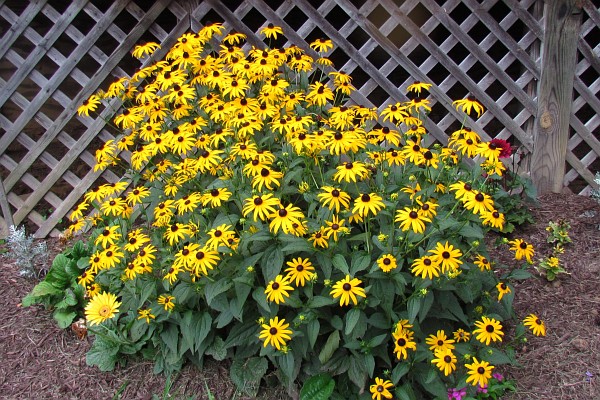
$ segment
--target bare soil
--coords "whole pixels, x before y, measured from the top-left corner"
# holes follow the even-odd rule
[[[587,197],[553,194],[541,198],[539,206],[531,208],[537,223],[522,227],[513,235],[535,244],[536,259],[550,254],[551,248],[546,242],[547,233],[545,229],[549,221],[566,220],[571,224],[570,236],[573,240],[561,258],[569,273],[550,283],[539,275],[515,286],[515,307],[519,319],[533,312],[546,322],[547,337],[531,337],[517,348],[520,366],[500,369],[506,376],[516,380],[518,391],[506,397],[510,400],[549,399],[600,400],[600,290],[600,205]],[[211,394],[217,399],[244,399],[236,391],[229,378],[228,363],[207,362],[202,372],[189,365],[168,382],[164,375],[153,375],[153,364],[139,359],[118,367],[113,372],[105,373],[86,365],[85,355],[91,344],[91,338],[80,339],[70,330],[59,330],[50,313],[41,307],[21,308],[20,301],[37,282],[19,276],[17,266],[5,255],[0,257],[0,285],[5,301],[0,310],[0,399],[149,399],[182,398],[209,399]],[[261,399],[281,399],[287,397],[281,389],[265,388],[260,393]],[[64,248],[56,239],[48,242],[54,256]],[[507,251],[497,251],[495,255],[501,262],[512,263]],[[583,216],[596,212],[596,217]],[[7,250],[0,245],[0,252]]]

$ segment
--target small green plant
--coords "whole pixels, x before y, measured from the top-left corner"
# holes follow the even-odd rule
[[[10,226],[7,241],[9,256],[15,260],[20,269],[20,275],[31,278],[39,275],[39,271],[45,270],[48,254],[47,247],[45,242],[34,243],[34,239],[32,235],[27,235],[24,226],[20,227]],[[35,265],[41,265],[37,270]]]
[[[554,256],[551,256],[540,260],[539,264],[535,267],[537,271],[544,275],[548,281],[552,281],[556,279],[557,275],[562,273],[569,274],[561,265],[559,258]]]
[[[87,264],[90,254],[88,246],[80,241],[72,247],[57,255],[54,260],[51,267],[43,281],[37,284],[29,294],[23,299],[22,304],[25,308],[35,304],[41,304],[53,310],[53,316],[62,329],[69,327],[75,318],[79,316],[83,316],[83,311],[85,288],[78,284],[77,279],[86,267],[82,265],[81,259]]]
[[[565,220],[559,220],[558,222],[550,221],[546,229],[549,233],[547,237],[547,243],[552,244],[556,246],[562,247],[572,242],[568,232],[571,227],[569,222]]]

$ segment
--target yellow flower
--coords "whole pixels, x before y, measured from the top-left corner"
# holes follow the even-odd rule
[[[151,314],[152,309],[139,309],[138,312],[138,320],[145,319],[148,324],[149,324],[151,319],[155,319],[156,318],[155,315]]]
[[[348,305],[352,299],[353,304],[357,306],[358,303],[357,295],[361,297],[366,298],[366,293],[364,289],[358,286],[363,282],[357,278],[351,278],[348,274],[344,279],[338,281],[333,285],[333,289],[330,294],[335,298],[340,298],[340,306]]]
[[[281,27],[273,25],[274,24],[270,23],[268,25],[260,30],[260,33],[265,35],[266,38],[273,39],[277,39],[277,35],[279,34],[283,35],[283,31]]]
[[[472,331],[474,336],[475,334],[476,339],[483,343],[487,345],[491,342],[502,341],[502,337],[504,334],[502,331],[502,327],[501,323],[493,318],[488,318],[483,315],[481,321],[476,321],[474,325],[478,328]]]
[[[100,98],[96,95],[92,95],[92,96],[83,102],[81,106],[78,109],[78,115],[82,115],[89,116],[89,112],[91,112],[95,111],[100,103]]]
[[[286,341],[291,339],[292,330],[287,329],[290,325],[287,323],[285,323],[285,319],[278,320],[280,318],[276,317],[269,320],[269,324],[263,324],[261,325],[263,329],[260,333],[259,338],[264,340],[264,347],[270,344],[270,345],[276,347],[279,351],[281,347],[286,345]]]
[[[310,47],[314,50],[321,53],[326,53],[326,52],[334,47],[333,42],[329,39],[321,39],[319,38],[310,43]]]
[[[95,295],[86,306],[85,309],[86,320],[90,323],[91,326],[99,324],[109,319],[114,318],[115,314],[119,312],[118,308],[121,304],[117,299],[116,295],[104,291],[103,293]]]
[[[439,351],[452,350],[455,348],[454,344],[456,340],[449,339],[443,330],[438,330],[436,334],[429,335],[426,339],[426,344],[430,345],[429,349],[433,351]]]
[[[379,400],[383,397],[387,399],[392,399],[393,397],[392,393],[388,389],[392,388],[393,384],[391,381],[382,379],[383,378],[375,377],[375,384],[370,386],[370,391],[372,395],[372,400]]]
[[[290,297],[289,292],[294,290],[287,278],[281,275],[277,275],[273,281],[270,281],[265,290],[265,293],[268,301],[274,301],[276,304],[285,303],[285,297]]]
[[[546,334],[546,328],[544,322],[538,318],[535,314],[529,314],[523,321],[525,326],[532,330],[533,334],[537,336],[545,336]]]
[[[472,364],[464,364],[468,371],[467,372],[468,376],[466,380],[467,384],[469,382],[474,386],[485,387],[492,375],[493,366],[489,365],[489,362],[483,361],[478,361],[474,356]]]
[[[157,303],[163,306],[166,311],[171,311],[174,309],[175,305],[175,297],[170,295],[160,295],[157,299]]]
[[[422,90],[427,90],[427,92],[432,85],[433,84],[423,83],[419,81],[416,81],[407,87],[407,92],[411,92],[415,93],[420,96]]]
[[[496,286],[496,287],[498,291],[498,301],[501,301],[502,297],[506,294],[511,293],[511,289],[510,288],[507,284],[503,282],[499,282]]]
[[[515,251],[515,260],[521,260],[524,256],[528,263],[532,264],[532,258],[534,254],[534,250],[533,245],[528,243],[521,239],[515,239],[508,242],[511,245],[510,250]]]
[[[450,375],[454,371],[456,370],[456,366],[457,358],[450,349],[446,349],[442,350],[435,350],[435,358],[431,362],[437,366],[444,374],[446,376]]]
[[[470,114],[472,110],[476,112],[478,117],[480,117],[484,110],[483,106],[474,98],[474,97],[470,96],[465,99],[459,100],[454,101],[453,104],[457,110],[461,110],[467,114]]]
[[[385,254],[378,258],[377,261],[378,266],[382,269],[382,271],[387,273],[396,268],[397,268],[397,263],[396,259],[393,255],[389,254]]]
[[[370,215],[374,217],[379,213],[379,211],[385,208],[382,197],[373,192],[369,194],[362,194],[354,200],[354,206],[352,210],[352,214],[357,214],[364,218]]]

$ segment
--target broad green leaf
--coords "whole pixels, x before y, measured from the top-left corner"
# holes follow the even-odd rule
[[[327,374],[320,374],[307,379],[304,383],[302,388],[300,392],[300,400],[328,400],[332,394],[335,386],[335,381]]]
[[[468,223],[460,229],[459,234],[461,236],[465,238],[481,240],[484,236],[483,232],[480,226],[474,224]]]
[[[323,364],[327,362],[331,358],[333,354],[339,347],[340,340],[339,331],[335,329],[329,336],[319,355],[319,361]]]
[[[508,275],[507,279],[511,279],[522,280],[528,279],[532,277],[531,273],[525,270],[521,269],[515,269]]]
[[[365,386],[367,378],[366,368],[361,358],[355,356],[350,358],[350,365],[348,371],[348,376],[353,383],[359,388],[361,388]]]
[[[424,322],[422,321],[426,318],[429,311],[430,310],[434,300],[434,295],[433,291],[429,290],[426,296],[422,299],[421,306],[419,312],[419,322]]]
[[[284,256],[281,247],[273,247],[265,251],[261,262],[262,272],[266,283],[274,280],[277,275],[280,274],[283,264],[284,260]]]
[[[114,342],[105,340],[100,336],[96,336],[92,346],[86,355],[86,364],[90,366],[97,366],[100,370],[105,372],[113,370],[118,359],[117,355],[119,351],[119,346]]]
[[[57,321],[58,326],[62,329],[65,329],[69,327],[73,321],[77,316],[77,313],[73,311],[62,310],[56,309],[53,314],[53,318]]]
[[[63,293],[63,291],[54,286],[47,281],[43,281],[39,283],[33,288],[33,289],[31,294],[36,297],[39,297],[51,295],[59,295]]]
[[[295,378],[295,363],[294,354],[292,351],[289,351],[285,354],[277,358],[280,367],[283,374],[288,382],[292,382]]]
[[[258,327],[255,321],[249,321],[245,323],[239,323],[234,326],[231,330],[225,342],[225,347],[228,348],[244,344],[251,338],[256,342],[256,336],[258,332]]]
[[[212,356],[215,360],[220,361],[224,360],[227,355],[227,351],[225,347],[223,339],[219,336],[216,336],[212,343],[206,350],[205,354]]]
[[[344,256],[338,253],[334,255],[332,259],[332,263],[335,268],[340,271],[345,275],[349,275],[349,267]]]
[[[314,319],[307,324],[307,335],[309,342],[309,346],[310,348],[314,348],[316,341],[320,331],[320,323],[318,319]]]
[[[420,310],[422,301],[422,298],[414,296],[409,299],[407,305],[409,323],[413,324]]]
[[[308,301],[307,306],[311,308],[317,308],[334,304],[336,301],[334,298],[330,297],[318,296],[314,296],[313,298]]]
[[[239,391],[251,397],[255,397],[261,380],[267,371],[268,367],[268,363],[267,359],[260,357],[252,357],[245,359],[234,359],[230,369],[230,376],[232,381],[236,386]]]
[[[266,299],[265,288],[261,287],[257,287],[252,293],[252,297],[260,307],[268,313],[272,312],[271,311],[269,304]]]
[[[357,308],[353,308],[347,312],[345,317],[346,325],[345,330],[345,334],[348,335],[353,331],[360,318],[361,311]]]
[[[371,266],[372,262],[371,255],[361,251],[362,252],[357,252],[353,254],[351,262],[350,275],[354,277],[357,272],[363,271],[367,269]]]
[[[404,362],[396,365],[392,371],[392,374],[391,378],[393,385],[397,385],[402,377],[408,373],[410,369],[410,364]]]
[[[204,291],[206,299],[208,305],[210,305],[215,297],[220,294],[225,292],[232,286],[232,282],[225,278],[223,278],[215,282],[208,282],[205,287]]]

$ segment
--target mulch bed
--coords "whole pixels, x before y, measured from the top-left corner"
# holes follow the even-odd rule
[[[518,346],[518,359],[521,366],[501,369],[503,373],[517,382],[518,392],[507,397],[511,400],[540,399],[600,399],[600,290],[600,230],[600,206],[591,199],[582,196],[553,194],[541,197],[539,206],[531,208],[537,223],[519,228],[515,236],[532,243],[536,250],[536,259],[550,255],[551,247],[546,242],[548,221],[567,220],[571,225],[570,235],[573,240],[561,258],[568,272],[552,283],[538,276],[515,286],[515,306],[519,319],[533,312],[546,322],[548,336],[540,338],[528,336],[528,342]],[[227,363],[207,363],[201,373],[192,367],[187,367],[172,379],[172,388],[167,384],[165,376],[152,374],[153,364],[142,360],[128,363],[107,374],[86,365],[85,355],[91,344],[89,339],[79,340],[72,331],[59,329],[48,312],[41,307],[20,308],[20,301],[34,286],[35,282],[18,276],[18,267],[5,255],[0,257],[0,283],[6,304],[0,310],[0,397],[11,399],[150,399],[155,395],[162,399],[165,389],[176,398],[208,399],[210,393],[218,399],[243,398],[237,394],[230,380]],[[280,399],[285,397],[281,391],[263,390],[261,396],[265,399]],[[499,250],[495,257],[507,264],[512,264],[509,252]],[[56,240],[48,240],[53,255],[61,251],[62,247]],[[596,217],[583,216],[586,211],[596,211]]]

